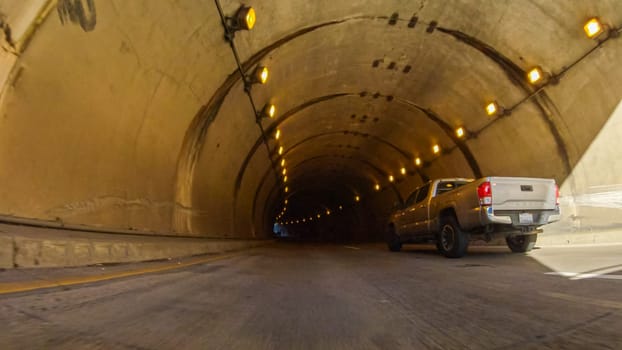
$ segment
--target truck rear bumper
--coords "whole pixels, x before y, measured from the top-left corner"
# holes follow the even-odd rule
[[[528,226],[526,227],[540,226],[560,220],[560,211],[558,206],[555,210],[514,211],[510,210],[494,210],[493,207],[485,207],[485,210],[480,211],[481,221],[484,225],[497,224],[510,225],[515,227]]]

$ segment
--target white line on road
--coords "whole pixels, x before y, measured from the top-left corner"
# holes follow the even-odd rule
[[[352,246],[343,246],[344,248],[356,250],[360,250],[360,248]]]
[[[551,275],[555,275],[559,276],[568,277],[572,280],[577,280],[590,278],[609,279],[618,280],[622,280],[622,275],[612,275],[604,274],[600,271],[606,271],[604,270],[590,273],[564,272],[549,272],[544,274]],[[608,272],[614,272],[613,270]],[[620,270],[619,269],[614,271]]]

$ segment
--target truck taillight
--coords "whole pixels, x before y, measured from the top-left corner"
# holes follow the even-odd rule
[[[560,195],[559,188],[556,184],[555,186],[556,196],[556,205],[559,205],[560,203]]]
[[[492,190],[490,182],[486,181],[488,182],[484,182],[478,186],[478,194],[480,205],[491,205],[492,203]]]

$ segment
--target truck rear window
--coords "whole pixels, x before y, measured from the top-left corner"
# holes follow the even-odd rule
[[[444,193],[449,192],[455,189],[468,183],[469,182],[463,181],[443,181],[438,184],[436,192],[437,195]]]

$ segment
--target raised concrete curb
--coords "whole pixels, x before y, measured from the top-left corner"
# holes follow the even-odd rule
[[[144,261],[173,258],[212,253],[220,253],[251,248],[273,242],[269,240],[237,240],[163,237],[134,235],[86,233],[82,232],[68,232],[63,230],[30,228],[8,225],[0,225],[0,268],[45,267],[57,267],[80,266],[109,263],[119,263]]]

